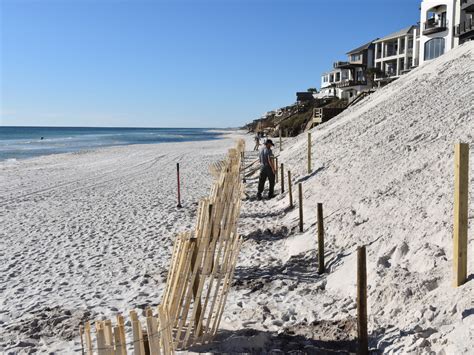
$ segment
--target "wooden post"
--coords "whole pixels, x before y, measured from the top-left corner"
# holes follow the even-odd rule
[[[276,157],[275,160],[275,181],[277,184],[278,180],[278,157]]]
[[[454,286],[457,287],[465,283],[467,278],[467,261],[468,231],[468,220],[469,168],[469,145],[464,143],[460,143],[455,145],[455,179],[454,220],[454,246],[453,250],[454,274]]]
[[[81,324],[79,327],[80,340],[81,344],[81,354],[84,355],[85,355],[84,344],[83,340],[83,336],[84,330],[83,332],[83,327]]]
[[[293,202],[292,189],[291,172],[292,171],[288,170],[288,182],[289,200],[289,204],[290,208],[292,208],[294,207]]]
[[[281,178],[280,176],[281,182],[281,192],[283,195],[284,191],[284,165],[285,164],[281,163],[280,168],[280,172]]]
[[[177,207],[180,208],[182,207],[181,203],[180,186],[180,170],[179,163],[177,163],[177,194],[178,202]]]
[[[302,187],[302,183],[300,183],[298,184],[299,202],[299,228],[300,232],[303,232],[303,198]]]
[[[85,324],[84,329],[85,335],[86,351],[87,355],[93,355],[93,349],[90,324],[88,320]]]
[[[323,204],[318,202],[317,207],[317,212],[318,234],[318,273],[321,274],[325,272],[324,248],[324,234],[323,211]]]
[[[279,132],[279,146],[281,152],[283,150],[282,143],[282,131],[280,127]]]
[[[309,175],[312,171],[311,162],[311,150],[312,146],[311,141],[311,132],[308,132],[308,145],[307,149],[308,157],[307,156],[308,163],[308,173]]]
[[[358,355],[368,355],[368,342],[367,319],[367,286],[366,263],[366,246],[362,246],[358,248],[357,253],[358,260],[357,261],[357,311],[358,319],[357,317],[358,329]]]

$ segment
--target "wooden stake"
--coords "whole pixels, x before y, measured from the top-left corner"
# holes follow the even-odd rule
[[[303,198],[302,187],[302,183],[300,183],[298,184],[299,202],[299,228],[300,232],[303,232]]]
[[[86,352],[88,355],[92,355],[93,353],[93,347],[92,342],[90,324],[88,320],[85,324],[84,328],[85,338],[86,348]]]
[[[293,202],[292,189],[291,172],[292,171],[288,170],[288,182],[289,200],[289,204],[290,208],[292,208],[294,207]]]
[[[179,163],[177,163],[177,194],[178,202],[177,207],[180,208],[182,207],[181,202],[180,185],[180,170]]]
[[[282,131],[280,127],[279,132],[279,146],[281,152],[283,150],[282,143]]]
[[[323,204],[318,202],[317,206],[317,210],[318,232],[318,273],[321,274],[325,272],[324,248],[324,234],[323,211]]]
[[[307,161],[308,159],[308,173],[309,175],[312,171],[311,162],[311,151],[312,145],[311,138],[311,134],[312,133],[308,132],[308,145],[307,150],[308,156]]]
[[[131,312],[130,310],[130,315],[132,327],[133,337],[133,341],[134,355],[145,355],[145,349],[142,334],[142,329],[141,324],[137,316],[136,312],[132,310]]]
[[[358,326],[358,355],[368,355],[368,342],[367,319],[367,286],[366,263],[366,248],[367,247],[363,246],[358,248],[357,254],[358,258],[357,265],[357,310],[358,320],[357,318]]]
[[[152,310],[148,308],[146,311],[146,319],[148,339],[149,351],[150,349],[150,355],[161,355],[160,350],[159,337],[157,320],[153,315],[153,314]]]
[[[454,274],[454,286],[457,287],[465,283],[467,278],[467,261],[468,231],[468,220],[469,168],[469,145],[464,143],[460,143],[455,145],[455,187],[454,210],[454,246],[453,250]]]
[[[278,157],[276,157],[275,160],[275,181],[277,184],[278,180]]]
[[[83,327],[81,324],[79,327],[80,340],[81,344],[81,351],[82,355],[85,355],[84,344],[83,340],[83,336],[84,330],[83,332]]]
[[[281,192],[283,195],[284,191],[284,165],[282,162],[280,166],[281,183]]]
[[[102,321],[96,321],[96,329],[97,347],[98,355],[108,355],[108,350],[106,344],[105,337],[104,326]]]

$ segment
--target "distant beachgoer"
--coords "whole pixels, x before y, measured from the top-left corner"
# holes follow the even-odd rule
[[[258,151],[260,144],[260,139],[258,133],[257,134],[255,137],[255,144],[254,151]]]
[[[276,169],[274,165],[273,158],[273,153],[270,147],[274,146],[272,140],[268,139],[265,142],[265,146],[261,148],[259,154],[260,166],[260,173],[258,187],[257,199],[260,200],[262,199],[262,195],[264,188],[265,183],[268,178],[269,181],[269,186],[268,199],[274,198],[275,173]]]
[[[45,139],[43,138],[45,137],[41,137],[41,140]]]

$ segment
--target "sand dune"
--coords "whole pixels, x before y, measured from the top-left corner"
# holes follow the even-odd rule
[[[472,143],[474,131],[474,43],[467,43],[423,67],[417,69],[377,92],[331,121],[312,130],[314,163],[312,175],[306,172],[306,134],[288,141],[278,160],[293,172],[294,183],[302,182],[304,193],[305,233],[298,232],[298,210],[287,211],[288,197],[286,193],[275,200],[260,202],[250,199],[244,202],[241,229],[246,241],[243,245],[241,261],[236,271],[234,291],[226,309],[223,327],[232,330],[243,328],[257,329],[246,341],[240,339],[240,350],[270,349],[284,337],[286,343],[304,344],[304,349],[354,349],[355,326],[356,250],[358,245],[368,244],[369,322],[370,346],[384,353],[441,354],[469,354],[474,347],[474,243],[472,222],[469,228],[470,237],[468,266],[470,281],[458,288],[452,288],[452,243],[454,156],[454,142]],[[317,273],[317,248],[316,205],[319,201],[324,204],[326,236],[326,261],[329,272],[321,277]],[[230,349],[224,344],[240,334],[231,332],[221,338],[222,344],[209,347],[215,350]],[[470,221],[474,215],[474,174],[470,174]],[[250,196],[256,192],[256,180],[249,180],[248,189]],[[317,340],[305,342],[297,335],[308,335]],[[470,160],[474,161],[474,150],[471,145]],[[302,349],[295,345],[283,349]]]

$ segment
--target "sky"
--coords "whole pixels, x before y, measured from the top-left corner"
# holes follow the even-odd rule
[[[376,38],[383,36],[419,21],[420,0],[127,0],[0,0],[0,125],[122,127],[238,127],[257,118],[267,111],[291,104],[296,100],[295,92],[319,86],[321,73],[331,69],[333,61],[344,60],[346,52]]]

